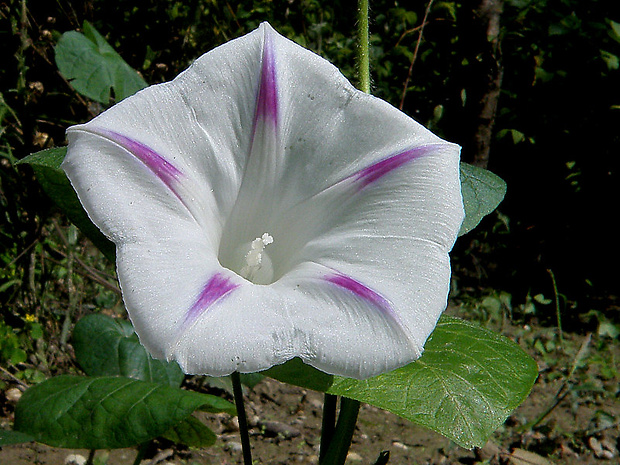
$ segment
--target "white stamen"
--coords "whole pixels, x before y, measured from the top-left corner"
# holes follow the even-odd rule
[[[251,242],[249,251],[245,256],[246,265],[241,270],[240,274],[248,280],[253,281],[256,274],[262,267],[264,249],[268,245],[274,242],[273,236],[265,232],[262,236],[257,238]]]

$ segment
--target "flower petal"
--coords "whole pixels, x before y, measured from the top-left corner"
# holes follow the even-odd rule
[[[389,313],[377,308],[376,297],[369,288],[359,293],[351,290],[361,291],[362,283],[352,285],[353,279],[348,277],[336,284],[329,278],[335,276],[332,271],[308,262],[272,286],[239,286],[194,323],[179,339],[167,356],[179,362],[186,373],[202,373],[206,363],[212,375],[224,375],[233,371],[248,372],[259,371],[284,362],[294,357],[300,357],[309,364],[330,373],[359,378],[364,378],[381,373],[393,366],[394,359],[409,360],[412,349],[402,329]]]
[[[383,172],[385,165],[372,165],[324,192],[331,200],[321,199],[323,203],[331,206],[328,211],[333,221],[331,227],[318,234],[306,245],[297,260],[299,264],[309,260],[334,268],[363,282],[372,282],[374,291],[388,298],[418,355],[422,352],[424,344],[446,306],[450,283],[450,269],[449,254],[464,216],[459,183],[459,148],[450,144],[434,145],[433,150],[398,166],[366,185],[369,178],[366,173]],[[354,194],[349,193],[360,183],[365,187]],[[353,187],[345,181],[354,180]]]
[[[232,41],[206,54],[171,82],[150,87],[121,102],[86,124],[69,128],[70,149],[65,166],[68,170],[73,160],[81,164],[89,156],[88,152],[83,154],[72,148],[72,141],[88,133],[97,134],[118,144],[122,138],[145,147],[159,155],[161,163],[168,163],[188,176],[179,192],[185,205],[191,205],[197,221],[202,224],[225,221],[236,201],[252,144],[252,130],[256,117],[256,99],[260,83],[260,71],[264,34],[259,31],[250,34]],[[118,150],[109,157],[127,156],[124,151]],[[101,159],[100,154],[93,154],[96,159]],[[74,183],[82,181],[75,177]]]
[[[431,146],[445,142],[384,101],[355,89],[334,66],[317,55],[299,46],[275,32],[268,24],[262,24],[260,30],[264,37],[264,47],[261,57],[261,89],[270,89],[259,93],[257,119],[253,135],[253,145],[235,207],[225,227],[220,252],[222,263],[230,267],[235,261],[235,244],[249,243],[260,233],[270,230],[277,218],[331,186],[395,154],[406,153],[415,154],[420,146]],[[381,175],[378,168],[365,174],[366,183]],[[269,118],[259,118],[262,113],[276,115]],[[280,247],[282,251],[295,249],[291,247]],[[389,171],[389,166],[385,165],[381,168]],[[263,108],[273,108],[269,112]]]
[[[323,279],[350,292],[354,295],[364,300],[373,306],[379,311],[395,319],[391,306],[387,300],[382,296],[365,285],[350,277],[337,272],[326,274]]]
[[[277,115],[275,128],[264,128],[276,134],[277,149],[255,153],[269,160],[275,182],[271,184],[272,194],[293,203],[312,196],[349,175],[389,156],[418,146],[444,143],[441,139],[384,101],[355,89],[332,64],[280,35],[267,25],[263,23],[264,43],[261,79],[271,84],[264,88],[277,89],[273,98],[259,99],[259,106],[262,101],[276,101]],[[286,179],[296,179],[295,183],[281,182]],[[253,174],[246,172],[248,178]]]
[[[197,319],[221,299],[222,299],[240,285],[232,282],[230,278],[225,276],[221,273],[215,273],[207,282],[194,303],[185,316],[181,329],[182,332],[187,325],[191,325]]]

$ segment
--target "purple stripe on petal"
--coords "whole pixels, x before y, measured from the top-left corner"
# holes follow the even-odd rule
[[[396,320],[398,320],[389,302],[382,296],[370,288],[350,277],[339,273],[324,276],[324,279],[331,283],[349,291],[358,297],[368,302],[379,309],[383,313]]]
[[[277,125],[278,117],[278,104],[276,71],[275,52],[272,36],[266,33],[263,48],[263,52],[259,91],[258,96],[255,120],[262,118]]]
[[[209,309],[214,304],[239,286],[240,285],[234,283],[228,278],[219,273],[212,276],[202,289],[195,302],[186,314],[183,324],[185,326],[192,323]]]
[[[351,176],[359,183],[361,189],[376,181],[393,170],[397,169],[411,161],[427,154],[435,149],[440,145],[426,145],[413,148],[397,154],[390,156],[371,165],[359,171]]]
[[[102,130],[92,132],[100,133],[116,143],[128,151],[139,160],[163,182],[171,190],[179,197],[175,189],[175,185],[183,175],[181,171],[162,156],[146,145],[142,143],[114,131]]]

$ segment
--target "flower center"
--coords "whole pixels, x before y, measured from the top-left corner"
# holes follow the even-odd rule
[[[274,271],[272,261],[264,249],[274,241],[273,237],[268,233],[264,233],[261,237],[254,239],[251,243],[242,245],[240,253],[242,253],[247,250],[244,257],[244,264],[239,273],[243,277],[256,284],[270,284],[273,280]]]

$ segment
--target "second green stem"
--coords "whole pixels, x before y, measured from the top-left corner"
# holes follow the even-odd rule
[[[366,93],[370,93],[370,68],[369,45],[369,4],[368,0],[358,0],[358,27],[357,25],[358,35],[358,89]]]

